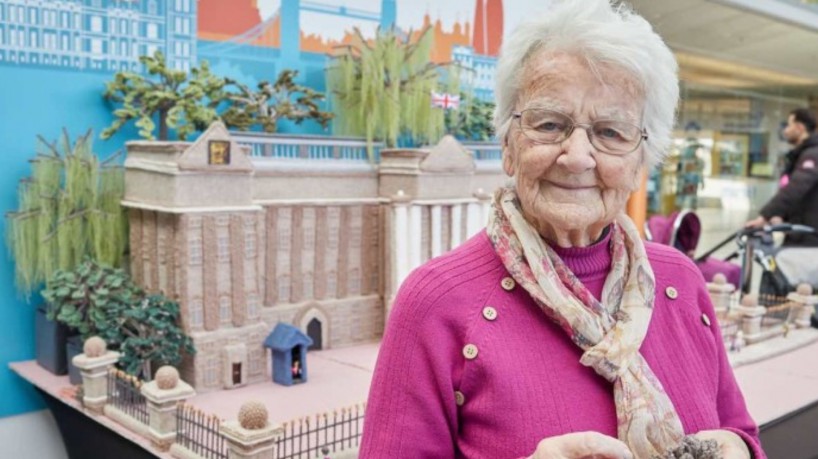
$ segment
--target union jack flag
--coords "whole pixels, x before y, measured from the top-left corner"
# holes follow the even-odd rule
[[[452,94],[432,92],[431,103],[432,107],[437,107],[445,109],[455,109],[459,108],[460,96]]]

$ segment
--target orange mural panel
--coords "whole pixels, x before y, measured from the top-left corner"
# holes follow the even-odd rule
[[[503,7],[502,0],[488,0],[486,7],[486,12],[485,16],[487,32],[487,42],[488,46],[485,54],[493,56],[498,56],[503,36]]]
[[[485,13],[485,5],[483,0],[476,0],[474,23],[474,34],[472,42],[472,46],[476,54],[485,54],[488,47],[487,44],[486,28]]]
[[[503,30],[503,7],[502,0],[476,0],[474,22],[474,33],[472,41],[472,45],[476,54],[483,55],[498,56],[502,40]]]
[[[443,29],[442,22],[438,19],[432,27],[430,15],[426,14],[424,17],[424,22],[421,28],[412,34],[412,40],[416,41],[428,28],[433,27],[434,43],[432,50],[431,61],[437,63],[443,63],[452,61],[452,51],[453,47],[458,45],[465,46],[469,46],[470,42],[469,35],[470,25],[466,22],[464,26],[457,22],[455,23],[451,32],[448,32]]]
[[[224,40],[249,30],[261,23],[261,19],[256,0],[234,0],[230,1],[216,0],[199,0],[198,9],[198,35],[200,39],[215,40]]]

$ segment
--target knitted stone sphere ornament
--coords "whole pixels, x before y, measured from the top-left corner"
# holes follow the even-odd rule
[[[714,440],[701,440],[691,436],[686,436],[680,446],[662,456],[655,456],[651,459],[723,459],[717,442]]]
[[[159,389],[166,390],[174,389],[177,385],[179,380],[179,374],[177,369],[171,366],[162,366],[157,372],[155,376],[155,380]]]
[[[248,401],[240,407],[238,418],[241,427],[248,430],[257,430],[266,427],[268,420],[268,413],[265,405],[257,401]]]
[[[99,357],[106,353],[107,349],[107,345],[105,341],[101,338],[97,336],[92,336],[85,341],[83,345],[83,353],[87,356],[85,357],[94,358]]]

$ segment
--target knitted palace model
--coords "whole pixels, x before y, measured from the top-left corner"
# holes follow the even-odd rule
[[[218,122],[194,142],[129,142],[126,163],[126,192],[123,205],[129,209],[132,275],[137,283],[152,291],[161,291],[180,302],[182,327],[193,339],[197,353],[180,367],[181,377],[201,392],[235,387],[266,380],[264,340],[279,321],[294,325],[312,340],[315,350],[375,341],[382,333],[388,300],[410,269],[458,244],[484,227],[489,195],[475,190],[480,187],[492,189],[503,179],[498,166],[484,174],[475,173],[475,159],[451,136],[432,149],[382,151],[380,168],[362,160],[312,159],[308,143],[292,147],[302,159],[284,159],[261,155],[252,157],[247,154],[258,137],[240,143]],[[318,146],[333,154],[347,148],[340,140],[337,146]]]

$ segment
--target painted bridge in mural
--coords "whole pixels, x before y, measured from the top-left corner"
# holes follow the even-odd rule
[[[297,56],[300,52],[300,13],[304,11],[353,19],[379,22],[382,28],[389,28],[395,24],[396,16],[395,0],[382,0],[380,11],[372,11],[319,2],[295,0],[283,0],[279,8],[265,20],[241,33],[222,41],[199,41],[199,57],[205,59],[240,59],[252,61],[268,61],[289,56]],[[279,41],[281,50],[271,47],[273,39],[269,35],[269,31],[279,20],[281,25]],[[313,58],[325,60],[325,56],[317,55]],[[313,53],[304,53],[306,58]],[[293,67],[295,63],[291,62],[288,66]]]

